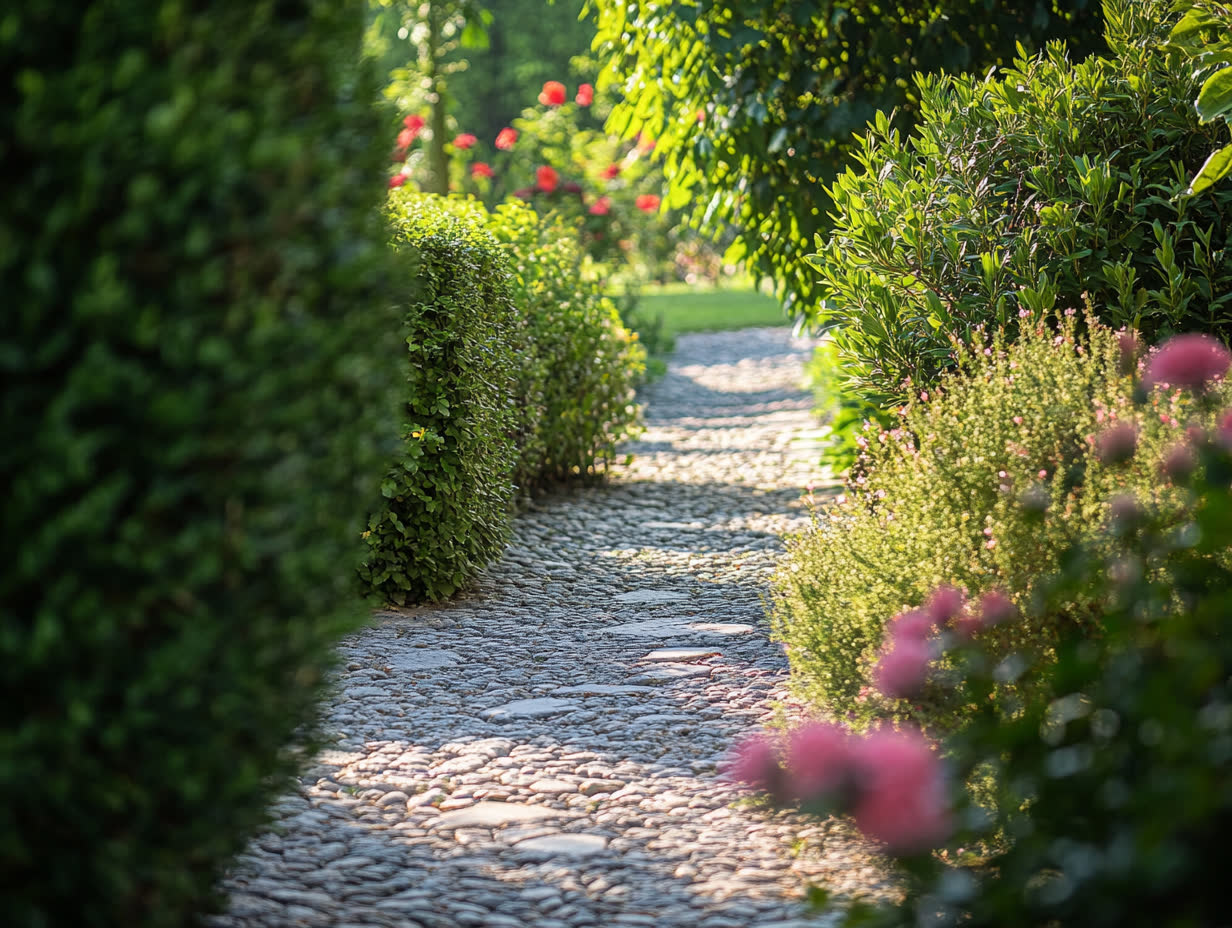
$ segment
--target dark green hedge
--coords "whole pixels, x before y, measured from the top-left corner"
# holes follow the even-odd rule
[[[0,483],[4,488],[0,587],[0,901],[6,926],[182,926],[207,905],[221,868],[263,819],[265,807],[313,729],[313,708],[336,636],[356,621],[354,537],[396,433],[388,342],[397,328],[379,296],[387,286],[379,204],[385,187],[373,84],[356,72],[363,6],[318,0],[213,4],[207,11],[169,0],[88,5],[26,1],[0,15],[0,422]]]
[[[580,252],[573,231],[559,222],[540,219],[530,207],[510,204],[489,215],[476,201],[433,197],[400,190],[391,196],[395,248],[409,251],[419,263],[416,280],[408,290],[402,333],[409,350],[407,415],[403,427],[404,447],[383,483],[384,505],[368,519],[367,558],[359,574],[369,589],[397,603],[451,596],[499,554],[507,534],[515,497],[550,484],[597,476],[615,453],[616,444],[636,427],[638,413],[632,391],[643,370],[644,353],[597,285],[582,277]]]

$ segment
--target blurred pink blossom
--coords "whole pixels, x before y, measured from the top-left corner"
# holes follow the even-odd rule
[[[1173,481],[1181,481],[1190,475],[1196,467],[1197,460],[1193,448],[1183,443],[1175,443],[1165,453],[1161,467],[1164,474]]]
[[[1232,354],[1216,339],[1208,335],[1192,333],[1173,337],[1165,342],[1148,361],[1145,380],[1150,385],[1163,384],[1202,389],[1213,379],[1223,376],[1232,364]]]
[[[813,722],[798,727],[790,734],[787,749],[787,772],[789,793],[797,800],[804,801],[821,798],[824,794],[841,787],[849,776],[851,735],[847,729],[833,723]]]
[[[904,638],[922,641],[926,640],[935,628],[935,623],[930,615],[922,610],[913,610],[901,614],[892,619],[887,630],[894,639]]]
[[[908,636],[900,636],[893,639],[890,649],[882,654],[873,671],[874,681],[879,691],[889,698],[905,698],[915,694],[924,684],[933,655],[931,647],[926,641]]]
[[[773,791],[777,785],[780,772],[775,747],[769,738],[763,734],[755,734],[745,738],[734,747],[723,767],[723,774],[731,779],[745,784],[755,789]]]
[[[1013,618],[1017,611],[1012,601],[1002,592],[998,590],[989,590],[979,599],[978,614],[981,626],[986,627],[996,625]]]
[[[1101,461],[1108,464],[1122,463],[1132,458],[1137,448],[1138,432],[1135,426],[1130,423],[1119,423],[1105,430],[1097,436],[1096,441],[1097,452]]]
[[[1228,450],[1232,450],[1232,409],[1223,412],[1217,424],[1215,434],[1215,441]]]
[[[959,590],[951,586],[940,586],[934,592],[925,607],[929,615],[937,625],[941,625],[958,615],[962,610],[964,603],[964,596]]]
[[[942,763],[920,732],[898,731],[883,728],[872,732],[853,746],[853,771],[857,777],[859,795],[853,813],[857,825],[865,835],[884,844],[891,852],[908,854],[926,851],[945,841],[952,830],[946,795],[946,779]]]

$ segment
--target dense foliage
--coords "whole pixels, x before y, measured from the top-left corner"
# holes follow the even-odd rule
[[[915,134],[905,137],[881,115],[858,147],[858,167],[849,170],[830,188],[836,211],[833,233],[813,259],[835,338],[856,392],[877,403],[897,402],[912,389],[927,388],[952,362],[951,338],[972,341],[976,327],[1033,325],[1047,312],[1080,306],[1084,292],[1095,303],[1103,322],[1136,327],[1149,340],[1186,329],[1232,335],[1232,185],[1222,184],[1190,197],[1186,189],[1219,141],[1220,128],[1201,124],[1193,103],[1202,82],[1189,57],[1169,46],[1170,5],[1162,0],[1111,0],[1107,4],[1109,57],[1092,57],[1076,64],[1056,45],[1040,58],[1022,59],[995,80],[974,76],[920,77],[921,121]]]
[[[388,364],[384,231],[379,219],[384,152],[372,145],[383,119],[370,107],[376,85],[354,69],[363,17],[353,4],[255,2],[214,6],[206,17],[170,1],[87,7],[34,1],[6,9],[0,34],[0,365],[4,386],[0,481],[4,488],[0,609],[0,691],[7,709],[0,730],[0,895],[8,926],[181,926],[207,907],[220,870],[257,826],[312,733],[314,707],[336,636],[360,621],[354,589],[355,533],[395,434],[394,374]]]
[[[579,248],[565,224],[543,220],[529,207],[511,203],[490,214],[477,201],[433,197],[401,190],[390,195],[396,248],[414,260],[416,276],[404,297],[402,334],[409,353],[403,450],[382,484],[383,506],[369,517],[366,559],[360,573],[368,588],[395,602],[445,598],[463,586],[503,548],[515,497],[550,483],[596,477],[613,457],[615,447],[637,424],[633,389],[643,369],[644,353],[595,284],[581,278]]]
[[[1195,104],[1202,123],[1220,121],[1227,127],[1232,127],[1232,4],[1223,0],[1178,0],[1175,7],[1185,15],[1174,26],[1171,38],[1178,47],[1192,56],[1192,66],[1204,79]],[[1212,152],[1191,183],[1190,192],[1199,193],[1232,174],[1232,142]]]
[[[1068,37],[1075,57],[1099,45],[1099,4],[1085,0],[950,0],[883,5],[866,1],[839,4],[829,0],[696,0],[667,4],[645,0],[599,0],[597,46],[606,63],[599,85],[613,85],[624,97],[608,126],[629,136],[642,131],[656,139],[671,183],[670,207],[687,208],[710,228],[736,227],[739,235],[731,255],[743,257],[756,274],[772,278],[793,310],[810,313],[818,304],[817,277],[805,263],[816,233],[826,228],[830,207],[820,189],[841,171],[853,149],[852,139],[879,110],[894,115],[895,126],[908,127],[920,111],[912,74],[957,69],[979,73],[1014,56],[1017,41],[1037,49],[1048,39]]]
[[[391,198],[392,233],[396,252],[414,261],[415,278],[400,303],[406,384],[402,447],[381,485],[382,507],[370,515],[364,536],[368,547],[360,575],[368,588],[395,602],[444,598],[454,593],[499,553],[507,536],[513,493],[512,475],[517,461],[515,397],[525,328],[516,306],[504,254],[478,216],[460,217],[445,202],[426,195],[398,194]]]
[[[1232,572],[1227,568],[1232,535],[1232,411],[1224,411],[1215,429],[1192,429],[1181,446],[1190,454],[1187,474],[1172,473],[1185,494],[1185,519],[1180,525],[1144,500],[1124,499],[1097,544],[1072,547],[1040,598],[1043,608],[1083,595],[1100,601],[1100,635],[1070,634],[1058,646],[1056,660],[1043,665],[1019,654],[1012,665],[987,652],[980,640],[958,652],[963,696],[972,708],[966,723],[945,743],[958,782],[975,775],[997,784],[994,803],[979,809],[962,790],[954,790],[950,847],[982,850],[963,866],[929,855],[910,860],[911,891],[901,907],[873,923],[900,926],[927,924],[1024,928],[1046,924],[1060,927],[1224,925],[1228,912],[1219,860],[1232,814],[1232,645],[1227,626],[1232,610]],[[1036,678],[1040,696],[1024,705],[1007,705],[991,697],[1009,672]]]
[[[1093,322],[1086,338],[1075,335],[1077,316],[1063,317],[1058,335],[1044,322],[1024,332],[1021,341],[1009,345],[999,336],[957,351],[961,371],[905,406],[896,429],[864,431],[862,457],[842,503],[819,514],[812,528],[789,542],[788,556],[774,579],[773,622],[777,636],[787,644],[797,687],[815,703],[863,723],[884,716],[912,717],[924,724],[950,723],[965,710],[944,676],[913,700],[885,699],[877,693],[873,674],[890,616],[919,604],[940,584],[955,584],[975,596],[996,589],[1012,591],[1019,606],[1027,605],[1039,581],[1057,569],[1064,549],[1091,540],[1115,495],[1131,488],[1165,511],[1176,502],[1177,490],[1158,476],[1158,464],[1194,413],[1185,395],[1155,393],[1146,409],[1132,408],[1132,382],[1124,371],[1120,337]],[[1091,628],[1090,602],[1078,598],[1038,619],[1005,627],[988,639],[1004,653],[1013,648],[1046,651],[1065,628]],[[1094,437],[1115,422],[1138,428],[1132,463],[1112,466],[1103,461]]]

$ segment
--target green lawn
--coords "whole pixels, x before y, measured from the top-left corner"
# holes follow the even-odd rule
[[[748,327],[788,325],[789,321],[774,298],[756,290],[749,284],[716,288],[677,283],[648,287],[643,291],[638,308],[638,316],[652,320],[661,313],[663,317],[664,335],[673,336],[690,332],[728,330]]]

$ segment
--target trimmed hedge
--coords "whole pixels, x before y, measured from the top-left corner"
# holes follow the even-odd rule
[[[1049,312],[1080,307],[1086,293],[1107,325],[1136,327],[1148,341],[1184,330],[1232,336],[1232,185],[1220,184],[1196,196],[1184,195],[1190,181],[1227,133],[1220,124],[1201,124],[1193,103],[1204,76],[1190,56],[1168,45],[1170,23],[1176,19],[1170,0],[1110,0],[1105,6],[1109,55],[1072,64],[1060,44],[991,78],[968,75],[918,77],[922,117],[916,132],[905,138],[880,114],[859,148],[857,166],[838,178],[830,191],[836,212],[832,234],[812,259],[821,275],[820,289],[855,392],[879,404],[894,405],[953,366],[950,336],[971,342],[977,327],[1032,325]]]
[[[373,81],[355,69],[364,17],[361,6],[331,2],[221,4],[203,14],[171,0],[82,7],[37,1],[6,10],[0,40],[0,288],[0,367],[3,389],[0,482],[5,488],[0,584],[0,695],[7,709],[0,736],[0,889],[7,926],[182,926],[206,908],[224,864],[264,820],[266,807],[313,738],[315,705],[337,636],[360,620],[352,579],[358,517],[395,439],[393,372],[381,360],[394,324],[384,305],[383,155]]]
[[[515,498],[553,483],[597,476],[614,455],[616,445],[636,427],[638,413],[632,395],[646,356],[597,285],[581,278],[581,252],[571,229],[557,221],[540,219],[530,207],[510,203],[489,215],[477,201],[437,197],[399,190],[391,196],[395,248],[410,251],[420,263],[406,304],[402,333],[409,351],[407,416],[403,426],[403,448],[381,487],[386,502],[368,518],[367,557],[359,573],[367,588],[396,603],[445,598],[463,588],[478,570],[498,556],[506,539]]]
[[[523,336],[503,251],[481,225],[482,209],[459,210],[440,197],[396,193],[390,197],[395,252],[416,262],[416,275],[403,310],[401,329],[405,344],[405,409],[401,448],[380,487],[385,503],[368,519],[367,552],[359,574],[367,588],[394,602],[445,598],[463,587],[476,571],[499,555],[507,536],[513,496],[512,474],[517,460],[517,389]]]
[[[942,379],[941,386],[909,404],[896,429],[866,431],[860,441],[866,449],[843,502],[818,513],[812,528],[788,541],[788,553],[773,580],[772,621],[776,636],[787,645],[796,686],[809,701],[862,723],[885,716],[910,717],[923,724],[946,726],[965,716],[943,674],[919,699],[887,701],[875,694],[871,671],[882,645],[887,622],[894,614],[919,606],[938,585],[955,584],[975,596],[995,588],[1013,593],[1024,612],[1039,582],[1060,568],[1062,551],[1098,537],[1112,498],[1130,490],[1161,514],[1176,510],[1184,496],[1160,472],[1160,463],[1199,413],[1186,395],[1154,393],[1144,408],[1133,407],[1133,380],[1123,372],[1118,334],[1090,320],[1088,336],[1077,335],[1077,317],[1062,318],[1057,335],[1048,319],[1008,346],[1002,336],[957,352],[960,370]],[[1096,628],[1093,604],[1076,600],[1036,621],[1008,623],[986,633],[991,648],[1046,653],[1066,630]],[[1129,464],[1105,464],[1095,450],[1096,436],[1116,422],[1133,422],[1139,430],[1136,453]]]

